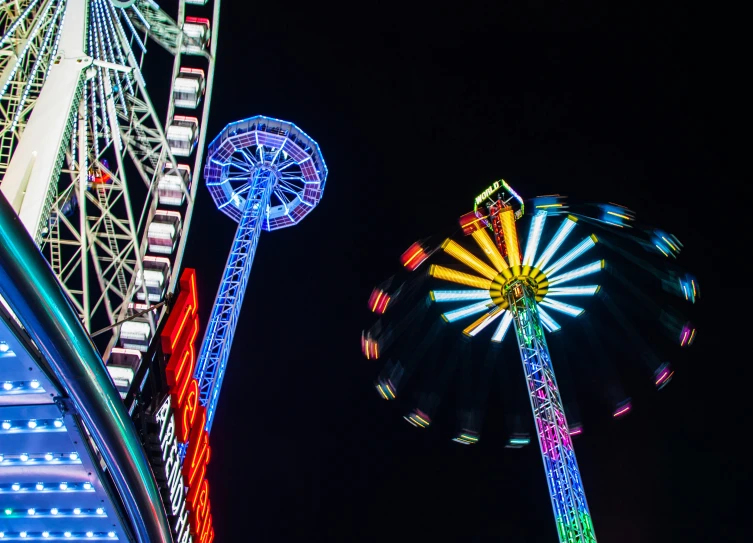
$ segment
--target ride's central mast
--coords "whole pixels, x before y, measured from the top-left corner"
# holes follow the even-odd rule
[[[596,539],[561,399],[544,334],[540,321],[534,295],[530,288],[521,280],[511,284],[507,297],[515,329],[537,433],[559,536],[561,543],[595,543]]]
[[[199,384],[199,400],[207,409],[206,431],[211,429],[237,323],[261,230],[273,230],[295,225],[319,203],[326,179],[327,169],[317,143],[293,124],[270,118],[258,116],[228,125],[210,145],[205,175],[208,188],[219,209],[239,223],[215,301],[196,367],[195,377]]]
[[[523,215],[522,199],[503,181],[496,183],[476,199],[477,213],[478,206],[498,189],[503,189],[503,197],[497,197],[489,206],[489,221],[493,227],[496,244],[507,258],[514,280],[506,283],[502,294],[506,298],[515,329],[541,452],[560,542],[565,543],[597,543],[561,399],[539,315],[535,290],[540,284],[529,285],[527,275],[520,275],[521,268],[533,264],[535,248],[527,251],[525,256],[521,258],[515,220]],[[510,206],[517,201],[521,207],[516,211]],[[504,199],[504,191],[508,193],[508,198]]]

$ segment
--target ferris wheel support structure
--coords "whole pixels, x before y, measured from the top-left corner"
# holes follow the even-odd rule
[[[176,288],[200,178],[217,53],[220,0],[213,0],[213,20],[185,16],[191,4],[205,5],[207,0],[180,0],[175,20],[151,0],[19,0],[0,4],[0,188],[46,257],[88,331],[108,327],[112,335],[99,345],[107,357],[114,346],[146,350],[165,311],[163,299]],[[168,106],[164,120],[154,109],[143,72],[149,39],[173,55]],[[133,322],[118,324],[138,314]],[[196,109],[197,117],[185,115]],[[153,305],[154,311],[142,313]]]
[[[49,206],[51,183],[62,161],[64,150],[63,143],[75,120],[78,110],[75,106],[80,98],[83,84],[82,72],[92,64],[93,59],[85,53],[86,27],[86,0],[69,0],[66,11],[68,21],[61,31],[59,55],[50,68],[47,83],[38,96],[34,109],[35,114],[30,119],[6,170],[1,187],[4,194],[37,244],[41,244],[41,232],[45,208]]]

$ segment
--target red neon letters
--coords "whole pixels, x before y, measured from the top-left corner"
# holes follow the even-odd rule
[[[196,363],[195,344],[199,330],[195,269],[185,269],[180,279],[180,292],[162,333],[161,338],[163,351],[168,360],[165,370],[176,418],[176,437],[179,442],[189,444],[182,468],[184,483],[188,488],[186,499],[190,513],[189,522],[195,543],[212,543],[214,536],[209,495],[209,485],[205,476],[211,453],[208,434],[205,429],[207,411],[199,403],[198,383],[193,376]]]

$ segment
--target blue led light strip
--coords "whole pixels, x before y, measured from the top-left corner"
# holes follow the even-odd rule
[[[196,368],[195,376],[199,382],[200,402],[207,407],[207,432],[211,429],[237,323],[261,230],[264,214],[275,186],[275,179],[268,170],[257,170],[251,179],[246,197],[246,203],[238,225],[209,321],[209,325],[202,344]]]

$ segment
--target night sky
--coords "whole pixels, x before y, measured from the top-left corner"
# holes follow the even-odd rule
[[[406,407],[379,400],[372,383],[380,368],[360,355],[359,333],[373,322],[365,304],[373,286],[399,269],[398,257],[413,241],[444,229],[472,206],[473,197],[497,178],[504,178],[524,197],[553,193],[626,205],[648,221],[673,232],[685,243],[684,264],[698,276],[704,292],[695,318],[700,330],[694,347],[676,360],[674,381],[657,393],[640,365],[633,367],[633,414],[618,422],[589,399],[594,389],[578,390],[587,431],[575,444],[597,536],[604,542],[743,541],[736,527],[748,512],[739,465],[750,458],[737,436],[747,416],[732,406],[741,401],[733,380],[748,361],[733,335],[751,292],[732,252],[735,232],[750,232],[750,216],[736,211],[738,203],[750,198],[749,174],[741,166],[749,150],[738,137],[743,90],[742,35],[695,12],[619,12],[598,8],[574,16],[565,6],[499,14],[471,9],[440,13],[357,4],[350,13],[317,11],[317,2],[295,13],[286,3],[225,1],[223,7],[209,141],[229,122],[261,113],[294,122],[319,143],[330,171],[322,202],[299,226],[261,235],[213,430],[209,474],[216,542],[557,541],[537,444],[518,450],[504,449],[504,434],[494,426],[503,416],[492,398],[479,445],[467,448],[451,442],[441,427],[421,433],[401,419]],[[205,327],[236,225],[216,209],[204,185],[199,192],[184,265],[197,269]]]

